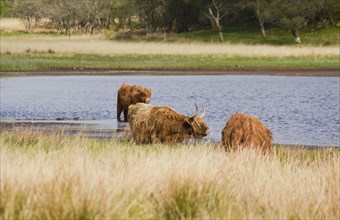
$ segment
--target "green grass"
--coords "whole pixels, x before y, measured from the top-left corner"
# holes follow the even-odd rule
[[[273,45],[277,46],[286,45],[296,45],[294,38],[289,31],[278,27],[267,26],[266,31],[267,37],[263,37],[259,27],[255,25],[241,25],[237,26],[233,25],[234,26],[225,26],[223,30],[224,43],[254,45]],[[299,30],[299,34],[301,41],[301,45],[319,46],[338,45],[340,44],[339,33],[339,27],[334,26],[325,28],[319,28],[310,26]],[[217,43],[219,40],[217,32],[211,29],[206,29],[204,30],[197,30],[189,32],[178,33],[167,33],[166,37],[168,41],[179,42],[194,42]],[[146,37],[140,34],[130,35],[121,39],[128,41],[164,41],[164,33],[156,33]],[[121,35],[108,30],[103,33],[108,38],[121,38]]]
[[[50,36],[50,37],[54,36],[56,37],[61,36],[65,36],[65,35],[61,33],[59,35],[57,32],[53,31],[49,32],[45,31],[37,32],[29,32],[31,33],[24,31],[0,31],[0,37],[25,37],[42,36]]]
[[[107,69],[170,69],[225,69],[280,69],[284,70],[295,69],[339,69],[339,58],[335,56],[327,57],[312,56],[300,57],[253,57],[241,56],[219,55],[141,55],[143,54],[116,55],[73,54],[43,53],[29,53],[17,54],[13,53],[11,54],[1,54],[1,63],[0,70],[7,71],[27,70],[25,71],[36,70],[71,69],[84,69],[88,68]]]
[[[233,25],[234,26],[225,26],[223,32],[225,43],[253,45],[274,45],[278,46],[283,45],[294,45],[296,44],[292,35],[289,31],[278,27],[268,26],[266,28],[267,37],[263,38],[259,27],[255,25],[241,25],[237,26]],[[299,35],[301,39],[302,45],[319,46],[340,45],[339,27],[333,26],[325,28],[321,28],[310,26],[299,30]],[[167,33],[167,40],[177,42],[219,42],[218,36],[215,30],[207,29],[205,30],[197,30],[189,32],[179,33]],[[147,37],[139,33],[125,38],[122,38],[120,34],[113,30],[103,29],[101,34],[106,38],[111,39],[120,38],[124,41],[139,41],[158,42],[164,40],[164,33],[155,33]],[[44,36],[52,36],[56,37],[61,36],[66,36],[62,30],[59,34],[55,31],[50,31],[34,32],[28,33],[24,31],[10,31],[12,32],[0,31],[0,37],[21,37]]]
[[[339,210],[339,165],[340,151],[335,149],[309,150],[278,147],[274,147],[272,153],[265,155],[256,151],[246,150],[227,154],[216,145],[202,143],[193,145],[184,144],[172,145],[157,144],[139,146],[130,141],[121,141],[110,139],[95,139],[82,136],[67,137],[62,133],[45,134],[28,130],[26,131],[2,132],[0,138],[1,150],[0,219],[174,219],[313,219],[338,219],[340,215]]]
[[[280,28],[274,27],[266,29],[267,37],[264,38],[261,33],[259,28],[256,26],[248,26],[246,27],[225,27],[223,32],[225,43],[239,44],[254,45],[262,44],[271,45],[294,45],[296,44],[292,35],[289,31]],[[327,45],[340,45],[339,36],[339,27],[331,27],[329,28],[322,29],[318,28],[306,29],[300,31],[299,35],[301,39],[302,45],[326,46]],[[186,32],[177,35],[178,39],[184,39],[190,41],[192,40],[202,42],[218,42],[218,37],[217,33],[211,30],[199,30],[201,31]]]

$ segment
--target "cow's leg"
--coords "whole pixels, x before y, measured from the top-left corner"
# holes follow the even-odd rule
[[[124,122],[128,122],[128,109],[124,109]]]
[[[120,116],[123,110],[123,106],[118,102],[117,103],[117,120],[120,121],[121,121],[120,118]]]

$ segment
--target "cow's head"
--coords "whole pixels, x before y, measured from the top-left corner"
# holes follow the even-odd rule
[[[141,87],[142,88],[138,88],[135,92],[134,90],[133,98],[134,100],[133,99],[134,104],[139,103],[139,102],[148,104],[151,100],[152,90],[151,88]]]
[[[203,112],[201,116],[198,116],[198,107],[196,103],[195,102],[196,110],[196,111],[194,115],[186,119],[186,123],[192,128],[194,137],[199,138],[201,138],[208,135],[209,131],[209,128],[205,120],[204,121],[205,110],[203,106]]]

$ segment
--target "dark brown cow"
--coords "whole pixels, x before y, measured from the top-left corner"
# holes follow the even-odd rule
[[[258,118],[248,115],[237,112],[233,115],[231,117],[227,122],[222,132],[222,146],[227,150],[235,150],[239,148],[254,148],[259,149],[265,152],[270,151],[271,147],[272,138],[272,134],[270,131]]]
[[[127,122],[128,116],[128,107],[133,104],[140,103],[149,103],[151,99],[152,89],[136,85],[129,85],[125,83],[123,83],[119,89],[118,91],[117,102],[117,120],[120,121],[120,116],[123,110],[124,114],[124,121]]]
[[[208,134],[208,127],[203,117],[205,113],[204,106],[203,109],[203,114],[198,117],[198,108],[196,104],[196,113],[190,117],[178,113],[169,107],[163,106],[154,106],[141,103],[129,106],[129,113],[128,117],[133,137],[136,142],[140,144],[157,143],[178,143],[183,141],[184,139],[193,137],[196,138],[201,138]]]

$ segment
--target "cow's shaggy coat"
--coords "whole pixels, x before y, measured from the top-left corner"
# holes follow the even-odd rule
[[[154,106],[142,103],[138,103],[129,107],[128,119],[134,140],[139,144],[156,143],[178,143],[187,138],[201,138],[208,134],[208,126],[202,116],[197,116],[197,107],[196,110],[196,114],[190,117],[178,113],[169,107],[163,106]]]
[[[152,91],[152,89],[136,85],[131,85],[124,83],[123,83],[119,89],[118,91],[117,100],[117,120],[120,121],[120,116],[123,111],[124,113],[124,121],[127,122],[128,120],[128,107],[133,104],[140,103],[149,103],[151,99]]]
[[[222,132],[222,146],[227,150],[235,150],[241,148],[247,148],[245,147],[253,148],[261,150],[265,152],[270,151],[271,147],[272,138],[272,134],[268,128],[257,118],[249,115],[238,112],[231,116],[231,117],[227,122]]]

